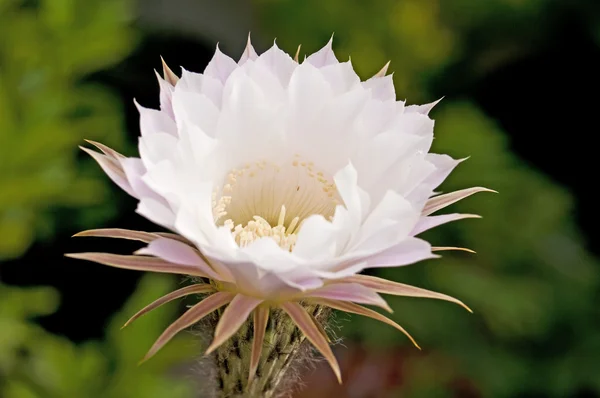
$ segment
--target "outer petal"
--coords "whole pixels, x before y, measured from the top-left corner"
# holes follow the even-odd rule
[[[233,59],[226,55],[221,52],[218,45],[217,45],[215,53],[213,57],[205,69],[203,74],[210,76],[219,80],[224,83],[232,72],[238,67],[237,63]]]
[[[175,240],[164,238],[160,238],[150,242],[148,246],[137,251],[136,254],[156,256],[171,263],[197,267],[209,277],[215,280],[223,280],[204,260],[197,251],[184,243]]]
[[[367,260],[369,268],[376,267],[392,267],[408,265],[417,262],[433,258],[437,258],[440,257],[431,253],[431,247],[429,243],[423,240],[416,238],[407,238],[407,239],[395,246],[371,257]]]
[[[140,114],[140,131],[143,136],[149,136],[158,133],[167,133],[174,136],[177,136],[177,128],[174,121],[168,112],[151,109],[143,107],[137,101],[133,101]],[[172,109],[170,113],[172,116]]]
[[[422,105],[411,105],[406,107],[405,110],[406,113],[419,113],[424,115],[428,115],[431,110],[443,99],[443,97],[431,103],[430,103]]]
[[[310,298],[319,298],[332,299],[342,301],[347,301],[371,305],[375,305],[383,308],[392,313],[392,310],[382,297],[380,296],[374,291],[358,283],[334,283],[306,293],[303,297]]]
[[[326,45],[321,49],[317,52],[310,55],[305,61],[309,63],[316,67],[320,68],[337,63],[339,62],[336,57],[332,49],[333,35]]]
[[[127,193],[133,197],[137,197],[135,192],[131,186],[121,166],[118,161],[107,156],[88,149],[84,147],[79,147],[91,156],[96,161],[111,180]]]
[[[382,77],[374,77],[362,83],[364,87],[371,90],[372,96],[375,99],[383,101],[394,100],[396,99],[396,95],[394,86],[393,81],[393,75],[389,75]]]
[[[155,354],[174,337],[177,333],[199,321],[206,316],[229,302],[234,298],[234,294],[227,292],[217,292],[202,301],[191,308],[178,319],[169,326],[157,340],[143,359],[144,362]]]

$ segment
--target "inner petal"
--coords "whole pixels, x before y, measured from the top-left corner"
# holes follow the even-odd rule
[[[238,244],[242,247],[261,237],[272,237],[283,249],[293,250],[297,234],[304,220],[312,215],[318,214],[330,219],[334,214],[335,208],[341,201],[332,178],[319,169],[312,161],[305,160],[298,154],[287,162],[277,163],[262,160],[246,164],[229,172],[223,185],[213,193],[213,212],[216,224],[226,226],[230,228]]]

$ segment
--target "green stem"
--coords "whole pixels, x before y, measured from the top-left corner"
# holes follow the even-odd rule
[[[249,367],[253,334],[253,322],[251,316],[244,324],[236,334],[216,351],[217,378],[218,398],[240,397],[249,398],[272,398],[284,388],[284,376],[293,368],[293,364],[304,359],[299,353],[309,352],[309,350],[301,350],[303,344],[307,344],[303,335],[287,315],[280,309],[271,309],[260,360],[255,378],[249,386],[248,381]],[[328,312],[321,306],[306,306],[307,311],[313,315],[316,321],[322,324],[328,316]],[[285,379],[289,379],[289,375]]]

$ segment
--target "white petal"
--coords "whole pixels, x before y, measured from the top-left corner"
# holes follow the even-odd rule
[[[321,49],[317,52],[310,55],[305,61],[309,63],[318,68],[321,68],[329,65],[334,64],[339,62],[336,57],[332,49],[333,35],[326,45]]]
[[[418,135],[423,136],[429,136],[433,138],[434,121],[427,116],[419,113],[403,113],[397,117],[393,125],[395,130],[401,133]]]
[[[243,65],[246,61],[250,60],[252,61],[257,60],[258,56],[254,48],[251,43],[251,39],[249,34],[247,44],[245,48],[243,53],[238,62],[239,65]]]
[[[430,185],[432,189],[436,189],[448,176],[454,169],[457,165],[461,163],[464,159],[456,160],[447,155],[431,154],[427,154],[426,159],[429,163],[433,164],[437,169],[425,180],[425,184]]]
[[[368,268],[379,267],[392,267],[408,265],[428,259],[440,257],[431,253],[431,247],[429,243],[423,240],[416,238],[408,238],[396,246],[395,246],[383,252],[373,256],[368,259]]]
[[[304,63],[295,69],[291,77],[288,90],[291,111],[294,112],[290,127],[295,128],[300,131],[317,117],[320,111],[333,96],[333,91],[332,89],[320,71],[310,64]]]
[[[217,45],[215,53],[213,57],[205,69],[204,74],[219,80],[224,83],[232,72],[238,67],[237,63],[233,59],[226,55],[221,52],[218,45]]]
[[[143,136],[139,138],[139,144],[138,146],[141,158],[146,168],[149,169],[154,165],[164,160],[177,159],[177,146],[178,142],[176,137],[166,133],[157,133],[150,136]]]
[[[367,217],[361,228],[361,240],[356,244],[359,244],[375,234],[381,227],[385,220],[391,220],[398,224],[395,231],[398,237],[407,237],[420,216],[419,212],[415,210],[409,202],[400,195],[389,189],[380,202]]]
[[[136,210],[138,214],[139,214],[151,221],[166,228],[172,229],[174,225],[175,215],[171,209],[158,201],[150,198],[141,198],[141,199]]]
[[[298,66],[294,60],[287,54],[278,48],[275,43],[271,48],[259,56],[255,61],[256,65],[269,69],[279,80],[283,87],[288,85],[293,72]]]
[[[335,254],[336,246],[336,235],[337,230],[332,223],[328,221],[321,215],[314,215],[306,219],[303,223],[298,236],[296,244],[293,251],[294,254],[304,259],[318,261],[331,258]]]
[[[373,98],[383,101],[394,100],[396,99],[396,95],[394,86],[393,81],[393,75],[388,75],[383,77],[374,77],[362,83],[364,87],[370,90]]]
[[[321,71],[332,88],[334,93],[337,95],[348,91],[360,83],[360,79],[354,70],[350,61],[340,63],[335,63],[321,68]]]
[[[178,126],[182,126],[185,123],[190,123],[202,129],[204,133],[210,136],[215,136],[216,132],[216,128],[220,112],[213,102],[206,95],[195,92],[178,90],[176,89],[173,96],[173,107],[175,116]]]
[[[430,103],[422,105],[411,105],[406,107],[405,110],[406,113],[412,113],[414,112],[419,113],[424,115],[428,115],[429,113],[443,98],[442,98]]]
[[[140,128],[142,136],[149,136],[160,133],[167,133],[173,136],[177,136],[177,128],[174,121],[170,118],[168,113],[143,107],[136,100],[134,102],[140,114]]]
[[[182,69],[182,76],[175,87],[175,91],[183,91],[192,92],[204,95],[211,100],[216,107],[220,108],[222,99],[223,84],[219,79],[206,75],[192,72]]]
[[[160,105],[161,111],[166,113],[170,117],[168,118],[174,119],[174,116],[172,108],[172,98],[173,86],[165,80],[156,72],[157,82],[158,80],[160,91]]]

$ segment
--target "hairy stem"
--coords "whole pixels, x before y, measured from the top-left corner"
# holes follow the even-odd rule
[[[290,378],[287,374],[295,363],[305,360],[305,354],[311,350],[301,350],[302,344],[307,344],[303,335],[283,310],[271,309],[260,359],[254,380],[248,385],[248,379],[253,333],[253,322],[251,316],[233,337],[216,350],[216,356],[218,398],[242,397],[247,398],[273,398],[285,392],[286,387],[284,381]],[[320,306],[311,305],[305,307],[321,325],[328,319],[329,312]]]

